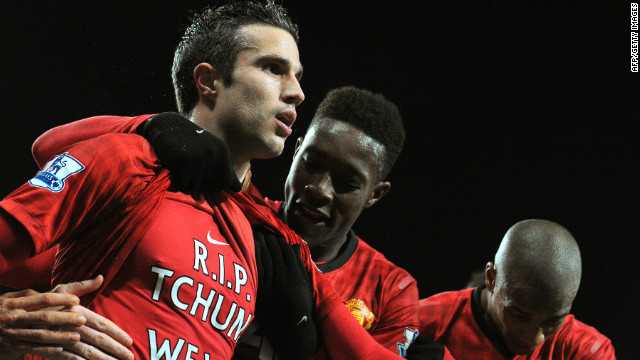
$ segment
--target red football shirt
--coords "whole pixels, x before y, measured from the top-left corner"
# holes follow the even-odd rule
[[[112,320],[134,339],[133,352],[140,359],[168,358],[185,359],[230,358],[237,340],[254,316],[256,287],[254,249],[249,221],[235,218],[234,224],[227,224],[207,201],[194,199],[181,193],[146,193],[158,181],[168,184],[147,142],[139,136],[127,134],[110,134],[76,144],[49,162],[37,176],[5,198],[0,205],[9,214],[18,220],[30,232],[37,254],[60,242],[60,265],[54,270],[54,279],[88,278],[96,264],[109,263],[110,248],[122,234],[142,228],[141,237],[98,296],[87,307]],[[129,229],[129,213],[146,212],[142,218],[150,218],[148,224]],[[154,209],[144,208],[147,202],[154,204]]]
[[[481,314],[480,296],[481,288],[440,293],[425,299],[420,299],[420,333],[425,335],[446,346],[457,360],[480,360],[484,359],[491,360],[509,359],[518,360],[542,360],[585,359],[602,360],[615,359],[614,350],[610,340],[595,329],[579,321],[572,315],[567,316],[561,329],[538,346],[532,354],[515,356],[508,351],[502,340],[488,331]]]
[[[339,301],[339,297],[328,282],[317,270],[311,261],[308,249],[304,244],[303,249],[303,259],[310,271],[314,287],[314,295],[316,302],[316,316],[328,343],[331,355],[337,359],[368,358],[374,354],[380,358],[399,358],[381,347],[366,334],[362,328],[355,326],[350,313]],[[230,245],[239,246],[232,239],[239,233],[246,232],[246,220],[267,226],[272,230],[281,232],[291,244],[304,242],[286,226],[269,207],[242,193],[221,193],[214,196],[220,202],[214,213],[221,218],[221,222],[235,229],[227,238]],[[97,117],[92,119],[93,125],[80,130],[81,136],[76,136],[75,128],[80,129],[86,120],[73,123],[51,130],[55,135],[48,134],[43,138],[39,138],[34,145],[34,156],[50,157],[59,148],[66,148],[70,145],[85,138],[89,138],[121,128],[125,131],[132,131],[152,114],[134,118],[112,117]],[[136,203],[146,205],[145,210],[158,213],[159,205],[168,186],[168,178],[166,174],[160,181],[150,181],[148,188],[152,189],[138,198],[145,199]],[[148,229],[149,216],[145,215],[146,211],[138,211],[139,216],[131,216],[125,221],[121,222],[128,231],[139,232]],[[107,267],[107,285],[121,265],[129,253],[127,249],[110,260],[118,266]],[[163,354],[182,357],[183,352],[175,353],[176,349],[170,342],[156,345],[151,351],[157,351]],[[72,276],[57,278],[61,282],[87,278],[82,274],[90,274],[95,272],[74,271]],[[126,237],[126,233],[117,237],[124,243],[124,247],[137,245],[138,241],[135,236]],[[249,245],[247,239],[236,239],[240,247],[246,247],[253,253],[253,242]],[[127,167],[118,161],[118,157],[112,157],[111,165],[116,169],[121,170]],[[56,157],[47,167],[60,167],[60,163],[64,158]],[[187,349],[187,358],[198,352],[198,349],[188,344]],[[45,184],[50,188],[58,190],[64,188],[64,183]],[[47,144],[54,147],[39,151],[35,149],[37,145]],[[169,273],[153,268],[160,272],[156,276],[166,278]],[[148,331],[149,344],[152,339],[157,339],[155,333]],[[175,343],[182,348],[185,344],[184,338]],[[45,245],[35,244],[38,251],[44,250]],[[252,265],[252,273],[255,273],[255,262],[250,262],[246,265]],[[252,296],[248,291],[245,298],[248,303]],[[181,309],[185,303],[178,301],[176,306]],[[176,301],[177,296],[172,292],[172,301]],[[81,253],[76,246],[74,253]],[[146,151],[149,145],[143,141]],[[148,156],[155,161],[155,155]],[[241,226],[236,226],[238,221],[242,222]],[[134,200],[136,195],[127,197]],[[203,289],[198,285],[198,292]],[[154,289],[153,295],[158,295]],[[114,213],[119,214],[120,209]]]

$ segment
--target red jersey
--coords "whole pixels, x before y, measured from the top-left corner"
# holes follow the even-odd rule
[[[418,309],[418,292],[416,280],[407,272],[389,261],[382,254],[360,239],[354,232],[350,231],[346,242],[336,259],[326,263],[316,264],[317,267],[331,283],[347,307],[362,327],[366,329],[375,340],[391,351],[400,352],[399,347],[406,349],[408,343],[417,331],[419,318]],[[234,358],[248,360],[275,360],[274,350],[261,334],[257,324],[252,323],[241,339]],[[275,202],[265,199],[268,205],[277,211],[282,202]],[[319,359],[328,357],[327,353],[321,350],[312,358]],[[254,186],[248,190],[253,196],[263,197]]]
[[[209,204],[214,201],[197,200],[180,193],[146,191],[156,182],[169,184],[148,144],[142,137],[128,134],[109,134],[94,139],[78,143],[50,161],[38,175],[2,201],[0,206],[23,225],[31,235],[36,252],[40,253],[55,244],[60,243],[59,260],[53,275],[58,282],[88,277],[93,274],[95,264],[110,264],[111,246],[122,236],[137,236],[127,225],[130,213],[146,211],[147,223],[138,222],[136,228],[144,228],[139,239],[100,293],[87,307],[113,321],[134,339],[132,350],[138,359],[209,359],[230,359],[238,338],[254,316],[256,287],[254,250],[249,221],[240,217],[229,224],[220,216],[218,208]],[[142,207],[140,199],[154,205],[154,210]]]
[[[229,359],[237,339],[252,318],[256,276],[253,241],[249,224],[259,224],[283,234],[290,244],[302,244],[302,257],[309,271],[314,289],[315,316],[322,331],[332,357],[336,359],[366,359],[376,354],[377,358],[392,359],[401,358],[382,348],[358,326],[329,283],[319,272],[311,260],[307,245],[282,222],[268,206],[246,194],[229,192],[211,195],[196,207],[181,195],[168,195],[168,173],[161,169],[146,140],[136,135],[110,134],[69,146],[76,141],[111,132],[115,128],[134,129],[153,114],[134,118],[110,117],[92,117],[93,126],[83,128],[83,120],[57,128],[57,136],[40,137],[34,145],[34,155],[49,157],[60,147],[69,151],[53,158],[37,176],[3,201],[2,207],[28,229],[38,253],[55,244],[60,239],[61,248],[54,274],[54,282],[74,281],[88,278],[100,273],[105,274],[105,283],[98,294],[91,294],[91,309],[110,318],[133,337],[138,346],[135,353],[142,358],[165,357],[174,359],[209,358],[216,353],[220,359]],[[228,243],[238,261],[223,262],[219,255],[220,273],[209,272],[197,277],[181,276],[176,272],[200,271],[211,266],[207,261],[210,250],[199,243],[203,235],[192,235],[189,265],[184,268],[163,263],[153,265],[153,257],[146,262],[137,257],[150,255],[137,252],[143,241],[160,243],[162,248],[156,250],[171,259],[174,254],[171,241],[158,242],[157,235],[172,236],[178,214],[180,221],[193,215],[176,206],[165,212],[165,205],[172,201],[183,201],[201,212],[200,206],[210,206],[212,211],[205,218],[213,216],[215,224],[208,222],[206,238],[212,245],[225,246],[215,242]],[[153,302],[165,302],[165,319],[152,322],[154,326],[162,325],[168,333],[163,334],[145,325],[149,318],[145,316],[143,321],[131,321],[130,313],[140,314],[140,306]],[[207,336],[206,325],[219,331],[211,345],[202,348],[183,336],[191,334],[189,326],[200,330],[200,337]],[[42,196],[43,190],[64,195],[56,198],[60,203],[45,211],[49,200]],[[119,278],[130,270],[131,277],[141,277],[137,286],[125,286],[130,281]],[[113,296],[113,289],[127,289],[118,300],[102,299]],[[235,283],[221,277],[223,272],[235,275]],[[195,231],[197,226],[186,220],[186,230]],[[150,276],[156,280],[152,286],[143,284]],[[149,307],[143,311],[159,312],[158,308]],[[180,293],[185,287],[189,290],[185,298]],[[143,335],[137,330],[144,327],[148,331]],[[50,146],[36,150],[37,144]],[[72,135],[77,128],[81,136]],[[151,272],[145,278],[140,272]],[[211,317],[214,313],[228,316]],[[158,246],[147,246],[147,251]]]
[[[595,329],[579,321],[572,315],[567,315],[563,325],[558,332],[548,338],[529,355],[519,355],[515,356],[508,351],[502,339],[492,333],[485,324],[481,313],[480,296],[482,288],[439,293],[426,299],[420,299],[420,333],[429,337],[446,346],[457,360],[472,359],[476,360],[480,359],[495,360],[503,359],[524,360],[539,360],[590,359],[597,360],[615,359],[614,350],[610,340]]]

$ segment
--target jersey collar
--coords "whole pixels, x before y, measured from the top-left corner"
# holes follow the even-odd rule
[[[316,264],[317,268],[323,273],[331,272],[341,267],[352,257],[356,250],[358,246],[359,241],[357,237],[352,229],[350,229],[347,235],[347,241],[343,245],[340,250],[336,258],[328,262],[320,264]]]

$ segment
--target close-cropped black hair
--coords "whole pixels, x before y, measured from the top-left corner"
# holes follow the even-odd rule
[[[331,119],[347,123],[359,129],[372,138],[384,145],[385,151],[384,164],[379,175],[379,180],[383,180],[389,173],[402,150],[406,136],[403,121],[397,106],[382,95],[371,92],[371,91],[350,86],[346,86],[330,90],[318,107],[309,127],[313,127],[315,122]]]
[[[199,98],[193,75],[193,71],[197,65],[204,62],[208,63],[221,73],[226,86],[231,84],[236,59],[239,53],[250,46],[238,32],[242,26],[257,24],[273,26],[289,32],[297,43],[299,39],[297,26],[288,15],[286,9],[270,0],[265,2],[249,1],[231,1],[219,6],[208,6],[193,16],[190,25],[185,31],[175,52],[172,70],[172,76],[178,111],[184,115],[189,115],[193,109]]]

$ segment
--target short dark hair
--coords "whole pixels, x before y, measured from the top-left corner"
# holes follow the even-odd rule
[[[220,72],[226,85],[231,84],[236,61],[238,54],[249,46],[244,38],[237,35],[241,27],[254,24],[267,25],[283,29],[291,34],[295,41],[299,42],[298,28],[288,15],[286,9],[270,0],[263,2],[246,1],[232,1],[216,7],[208,6],[193,16],[190,24],[185,31],[175,52],[172,70],[172,76],[178,111],[184,115],[189,115],[195,106],[199,98],[193,77],[193,70],[199,63],[207,62]]]
[[[384,145],[385,151],[384,164],[379,175],[379,180],[383,180],[389,173],[402,150],[406,134],[400,113],[396,105],[387,99],[381,94],[377,94],[370,91],[352,86],[347,86],[330,90],[318,107],[309,127],[313,127],[315,123],[327,119],[331,119],[347,123],[359,129],[372,138]]]

